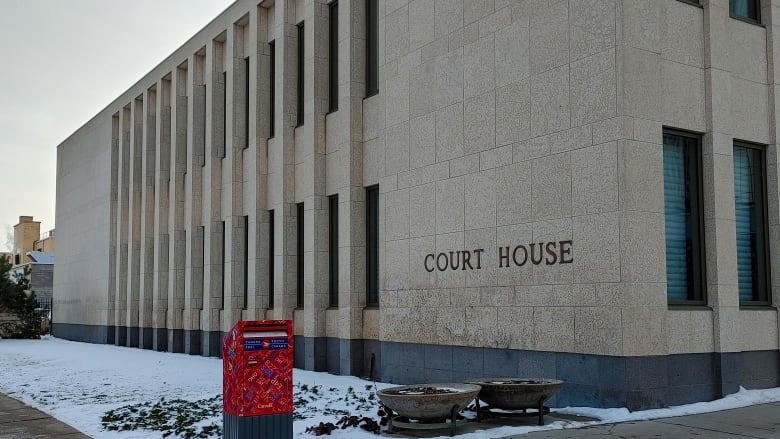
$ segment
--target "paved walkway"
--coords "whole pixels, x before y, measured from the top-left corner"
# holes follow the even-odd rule
[[[780,439],[780,402],[710,413],[657,420],[611,424],[576,429],[545,431],[512,437],[508,439],[636,439],[657,438],[738,439],[742,438],[759,439]],[[82,433],[42,412],[0,393],[0,439],[91,439]],[[390,436],[395,437],[428,437],[439,436],[447,433],[442,431],[406,430]],[[480,428],[485,428],[487,424],[469,423],[458,429],[462,432],[473,431]],[[508,425],[533,425],[533,419],[508,421]],[[572,417],[551,414],[546,417],[548,422],[558,418],[572,419]]]
[[[647,439],[651,438],[664,439],[672,438],[677,439],[739,439],[743,438],[760,439],[780,439],[780,403],[772,403],[703,414],[655,420],[602,425],[573,429],[544,431],[512,436],[504,439]],[[470,422],[458,428],[459,433],[473,432],[477,430],[505,425],[514,426],[535,425],[535,418],[492,420],[482,423]],[[429,438],[448,434],[446,430],[401,430],[389,437],[398,437]],[[586,420],[586,418],[551,413],[545,417],[546,424],[558,420]]]
[[[0,393],[0,439],[90,439],[88,436],[40,411],[12,398]]]

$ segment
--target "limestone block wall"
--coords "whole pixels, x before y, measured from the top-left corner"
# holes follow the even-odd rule
[[[56,213],[55,222],[63,227],[62,239],[56,250],[57,263],[54,268],[53,321],[55,325],[62,323],[80,325],[97,338],[105,337],[109,308],[107,289],[109,283],[110,239],[109,207],[111,198],[111,118],[92,119],[58,148],[57,161]],[[76,335],[76,331],[68,333],[63,326],[63,336]]]
[[[777,312],[772,308],[741,308],[738,303],[732,153],[734,139],[766,146],[770,237],[774,236],[777,222],[777,172],[774,88],[773,41],[774,2],[761,2],[761,24],[746,22],[729,16],[729,2],[712,0],[699,6],[677,1],[655,2],[624,2],[624,44],[623,48],[625,113],[637,123],[647,126],[645,132],[651,149],[661,144],[663,128],[679,129],[701,134],[707,286],[707,305],[696,309],[671,307],[657,317],[668,322],[668,353],[707,352],[731,352],[778,349]],[[777,300],[777,282],[772,282],[770,298],[774,304]],[[772,256],[770,270],[773,279],[777,270],[776,259]],[[647,182],[662,191],[663,179]],[[776,251],[770,238],[771,254]]]
[[[383,292],[379,327],[379,339],[405,342],[615,355],[653,354],[663,351],[641,334],[666,330],[654,320],[653,307],[666,307],[659,245],[634,245],[663,230],[660,214],[634,213],[631,209],[635,195],[630,186],[634,168],[642,168],[651,158],[632,148],[634,121],[619,117],[617,51],[618,1],[550,2],[545,8],[532,2],[502,2],[478,8],[456,2],[398,2],[383,4],[384,30],[381,98],[385,103],[375,111],[367,101],[364,118],[364,170],[366,182],[379,182],[384,218]],[[626,299],[629,294],[642,299],[638,302]]]

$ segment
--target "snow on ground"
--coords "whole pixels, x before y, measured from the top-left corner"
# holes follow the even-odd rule
[[[156,403],[161,397],[194,401],[221,395],[222,363],[220,359],[150,351],[130,348],[72,342],[48,337],[42,340],[0,340],[0,391],[42,410],[95,438],[120,439],[143,439],[160,438],[160,432],[140,430],[120,432],[106,431],[101,424],[101,418],[107,411],[136,403]],[[306,408],[296,413],[304,418],[294,422],[294,434],[299,437],[312,437],[304,432],[306,428],[324,422],[337,422],[343,409],[355,415],[377,418],[373,383],[354,377],[344,377],[295,369],[296,398],[306,398]],[[457,436],[463,439],[499,438],[533,431],[581,427],[594,424],[654,419],[715,411],[780,400],[780,388],[763,390],[741,390],[720,400],[670,408],[635,412],[624,409],[568,408],[555,410],[561,413],[581,415],[599,419],[595,422],[557,421],[544,426],[500,427]],[[331,436],[335,438],[364,439],[378,436],[357,428],[334,431]],[[221,416],[217,415],[208,420],[221,424]],[[376,388],[384,388],[390,384],[376,383]]]

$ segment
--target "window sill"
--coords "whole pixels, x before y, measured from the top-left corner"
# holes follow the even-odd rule
[[[380,309],[379,305],[368,305],[363,308],[366,310],[378,310]]]
[[[767,303],[768,304],[740,304],[739,308],[741,312],[742,311],[762,311],[760,310],[767,311],[776,311],[777,307]]]
[[[335,306],[330,306],[326,308],[326,311],[336,311],[340,309],[337,305]]]
[[[767,27],[763,24],[762,24],[760,20],[753,19],[751,18],[738,16],[730,14],[729,13],[730,18],[746,23],[750,24],[764,28]]]
[[[703,9],[703,5],[697,1],[693,0],[677,0],[682,3],[683,3]]]
[[[712,311],[712,307],[708,306],[707,304],[701,303],[702,304],[696,303],[671,303],[667,305],[669,311]]]

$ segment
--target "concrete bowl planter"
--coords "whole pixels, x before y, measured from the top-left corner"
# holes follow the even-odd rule
[[[560,389],[564,382],[560,380],[539,378],[484,378],[480,379],[467,380],[466,383],[478,385],[482,388],[477,397],[491,407],[505,410],[536,409],[540,407]]]
[[[477,395],[480,391],[480,385],[459,383],[437,383],[433,384],[423,384],[400,386],[380,390],[376,393],[383,405],[396,412],[399,416],[422,421],[433,421],[451,418],[469,404]]]

